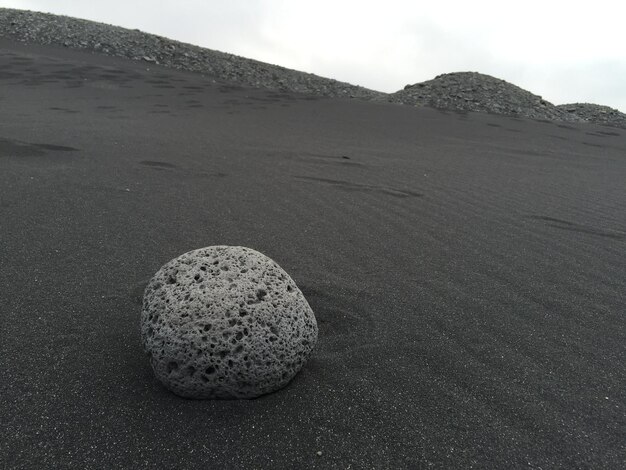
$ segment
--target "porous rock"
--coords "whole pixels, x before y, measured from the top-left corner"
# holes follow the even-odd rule
[[[309,357],[317,341],[318,329],[315,317],[305,297],[288,274],[268,257],[250,248],[235,246],[211,246],[186,253],[165,264],[152,278],[145,290],[141,320],[141,336],[143,345],[157,379],[175,394],[189,398],[252,398],[280,389],[294,377]]]

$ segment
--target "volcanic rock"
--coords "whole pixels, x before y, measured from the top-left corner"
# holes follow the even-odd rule
[[[145,290],[141,320],[141,338],[155,375],[159,381],[175,394],[188,398],[253,398],[282,388],[296,375],[310,355],[317,341],[318,329],[315,317],[307,301],[290,276],[271,259],[253,249],[237,246],[211,246],[186,253],[165,264],[152,278]]]

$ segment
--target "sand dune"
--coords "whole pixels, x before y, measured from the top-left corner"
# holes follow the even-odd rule
[[[624,294],[626,286],[626,133],[588,124],[543,122],[470,112],[455,112],[247,88],[164,67],[48,46],[25,46],[2,40],[0,44],[1,115],[0,146],[0,296],[2,388],[0,458],[1,468],[396,468],[621,468],[626,460],[624,433],[626,426]],[[139,298],[148,279],[164,262],[190,249],[219,244],[250,246],[275,259],[301,287],[319,321],[319,343],[312,359],[285,389],[252,401],[186,401],[166,391],[154,378],[139,344]]]
[[[326,97],[384,101],[456,111],[474,111],[544,120],[571,122],[589,122],[617,127],[626,128],[626,115],[609,107],[591,104],[578,104],[555,106],[544,98],[498,78],[475,72],[458,72],[442,74],[431,80],[414,84],[390,94],[324,77],[177,41],[141,31],[81,19],[30,11],[0,8],[0,36],[28,44],[60,46],[106,56],[122,57],[147,64],[156,64],[175,69],[201,73],[211,78],[236,84],[285,92],[307,93]]]
[[[54,45],[110,56],[121,57],[149,64],[157,64],[172,68],[202,73],[215,78],[254,87],[338,97],[366,99],[378,98],[386,94],[347,83],[259,61],[182,42],[140,31],[76,18],[14,9],[0,8],[0,36],[29,44]]]

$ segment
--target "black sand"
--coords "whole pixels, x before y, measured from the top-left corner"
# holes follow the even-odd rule
[[[0,305],[1,429],[0,468],[423,468],[620,468],[626,464],[626,131],[597,126],[528,121],[484,114],[458,114],[403,106],[323,99],[232,87],[191,74],[60,49],[19,46],[0,41]],[[317,316],[321,338],[313,358],[286,389],[252,401],[188,401],[172,395],[155,381],[139,345],[138,323],[143,285],[162,264],[187,250],[215,244],[247,245],[275,259],[300,285]]]

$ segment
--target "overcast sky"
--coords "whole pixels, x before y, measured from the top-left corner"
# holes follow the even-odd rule
[[[105,2],[80,0],[0,0],[0,6],[57,13],[133,28],[179,40],[316,74],[387,92],[395,91],[407,84],[428,80],[439,74],[456,71],[476,71],[502,78],[558,104],[573,102],[590,102],[617,107],[626,113],[626,3],[620,0],[570,1],[531,0],[513,2],[485,0],[388,0],[384,1],[320,0],[109,0]]]

